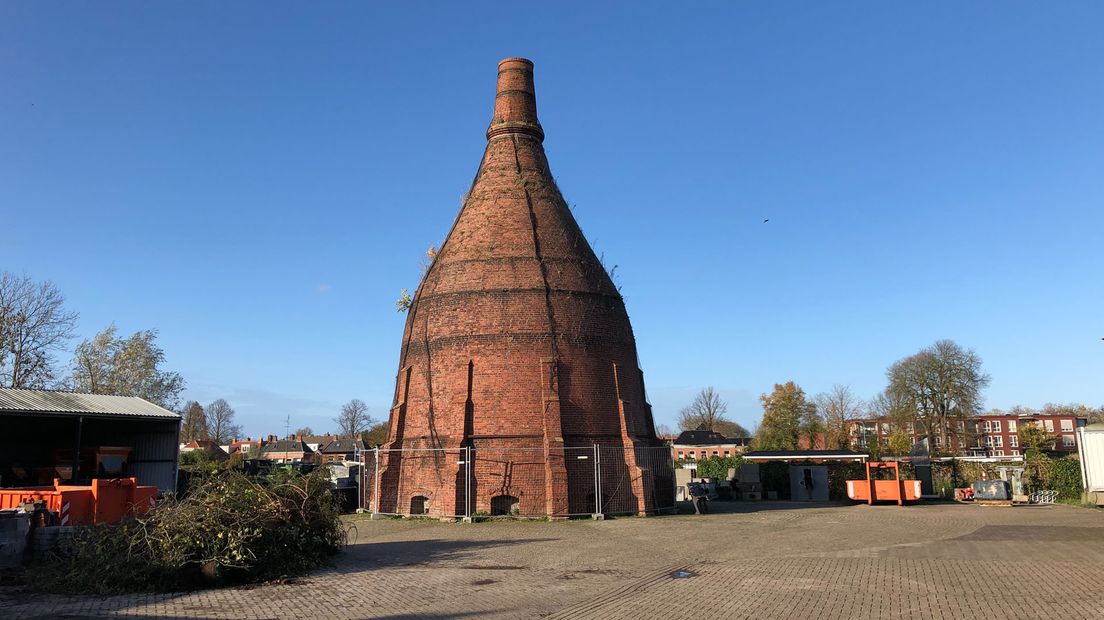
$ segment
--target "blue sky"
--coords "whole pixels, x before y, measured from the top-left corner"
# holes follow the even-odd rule
[[[342,402],[357,396],[384,418],[390,403],[404,317],[393,309],[399,290],[417,286],[424,249],[442,241],[478,164],[493,103],[496,62],[511,55],[533,58],[546,148],[559,185],[596,250],[617,267],[658,421],[669,423],[698,388],[713,384],[746,426],[759,419],[758,395],[791,378],[812,394],[843,383],[865,398],[882,389],[888,364],[944,337],[978,351],[992,380],[986,404],[996,407],[1063,402],[1104,403],[1104,6],[1099,3],[701,3],[675,11],[670,5],[470,3],[5,3],[0,11],[0,268],[56,283],[79,313],[81,338],[115,322],[123,332],[156,327],[170,366],[188,379],[187,399],[228,398],[249,434],[283,433],[285,421],[326,431]]]

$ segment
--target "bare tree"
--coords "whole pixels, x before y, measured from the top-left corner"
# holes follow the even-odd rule
[[[848,386],[836,384],[827,392],[816,395],[813,400],[823,421],[825,438],[825,449],[844,449],[849,447],[850,439],[848,422],[861,416],[865,407],[862,401],[853,394]]]
[[[313,431],[310,426],[305,426],[300,428],[295,431],[295,435],[303,437],[315,435]]]
[[[655,425],[656,435],[660,437],[666,437],[675,435],[674,431],[666,424],[661,423]]]
[[[887,370],[888,385],[885,392],[888,399],[907,413],[922,434],[927,437],[931,446],[935,446],[935,438],[944,434],[955,435],[961,433],[956,423],[979,413],[983,402],[982,390],[990,383],[990,377],[982,372],[982,360],[973,350],[965,349],[950,340],[941,340],[913,355],[896,362]]]
[[[727,403],[721,399],[718,393],[710,386],[700,390],[693,400],[691,404],[683,408],[678,415],[678,425],[681,430],[706,430],[720,432],[717,427],[722,423],[728,421],[725,415],[727,411]]]
[[[225,399],[218,399],[204,407],[209,438],[221,446],[242,435],[240,426],[234,424],[235,412]]]
[[[177,373],[161,369],[165,357],[163,350],[156,345],[157,330],[136,331],[130,338],[117,337],[117,327],[111,325],[89,340],[83,341],[75,351],[69,385],[74,390],[98,394],[108,394],[139,397],[170,409],[174,408],[185,385],[184,379]]]
[[[341,436],[347,438],[354,438],[359,434],[364,432],[376,422],[368,414],[368,407],[364,402],[358,399],[353,399],[342,406],[340,414],[334,419],[338,426],[338,430]]]
[[[3,271],[0,275],[0,386],[36,388],[46,387],[55,378],[53,354],[72,338],[78,315],[64,310],[64,297],[50,282],[36,283],[26,277],[19,277]]]
[[[185,442],[189,442],[193,440],[206,440],[209,436],[204,408],[197,401],[189,401],[185,406],[182,413],[181,436],[181,440]]]

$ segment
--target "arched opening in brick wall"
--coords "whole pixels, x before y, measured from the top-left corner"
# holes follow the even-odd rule
[[[510,495],[500,495],[491,498],[491,515],[496,516],[513,515],[518,514],[520,504],[518,498]]]
[[[411,498],[410,503],[410,515],[421,515],[428,514],[429,508],[429,498],[423,495],[416,495]]]
[[[596,503],[595,505],[596,495],[593,491],[586,495],[585,512],[605,512],[609,507],[609,498],[607,494],[603,493],[601,497],[601,509],[596,511]]]

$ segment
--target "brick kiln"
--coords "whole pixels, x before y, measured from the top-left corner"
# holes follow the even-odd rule
[[[439,516],[502,512],[504,497],[511,512],[526,516],[595,513],[594,444],[610,447],[602,457],[603,497],[615,491],[629,499],[630,512],[648,513],[669,504],[663,494],[672,490],[637,462],[641,449],[658,445],[637,359],[634,337],[621,295],[588,243],[553,180],[542,144],[545,135],[537,117],[532,62],[514,57],[499,62],[494,114],[486,134],[488,141],[477,175],[453,226],[414,295],[405,326],[387,448],[381,453],[378,507],[383,512],[415,512]],[[463,456],[470,445],[476,457],[468,472]]]

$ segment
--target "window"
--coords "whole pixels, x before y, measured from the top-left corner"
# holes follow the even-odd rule
[[[1008,424],[1008,428],[1009,432],[1013,433],[1017,432],[1017,421],[1013,420],[1010,420]]]
[[[1018,448],[1018,435],[1013,434],[1009,438],[1009,446],[1012,448]]]
[[[704,450],[699,451],[700,457],[703,460],[707,458],[707,452]]]
[[[994,446],[998,448],[1002,448],[1003,446],[1003,436],[998,435],[994,437]]]
[[[1069,449],[1075,447],[1075,440],[1073,436],[1067,435],[1062,436],[1063,447]]]
[[[1073,432],[1073,419],[1063,419],[1060,423],[1061,431],[1064,432]]]
[[[998,450],[995,452],[995,456],[1000,457],[1006,456],[1003,450]]]
[[[731,454],[729,450],[725,450],[723,454],[724,458],[728,458],[732,455]]]
[[[1044,426],[1045,430],[1049,433],[1053,433],[1054,431],[1054,425],[1053,420],[1045,420],[1044,422]]]
[[[880,434],[886,434],[888,435],[890,431],[889,426],[889,424],[884,422],[880,424]]]
[[[985,442],[985,446],[990,448],[994,446],[994,438],[991,436],[987,436],[984,438]]]
[[[712,453],[713,456],[718,456],[718,452],[717,450],[713,450]]]
[[[678,450],[678,458],[679,460],[683,460],[684,458],[684,452],[680,450],[679,452]]]
[[[907,432],[910,436],[911,435],[915,434],[915,424],[912,422],[908,422],[906,428],[907,428]]]
[[[1002,425],[1000,420],[996,420],[994,421],[993,422],[993,432],[1000,433],[1002,430]]]

